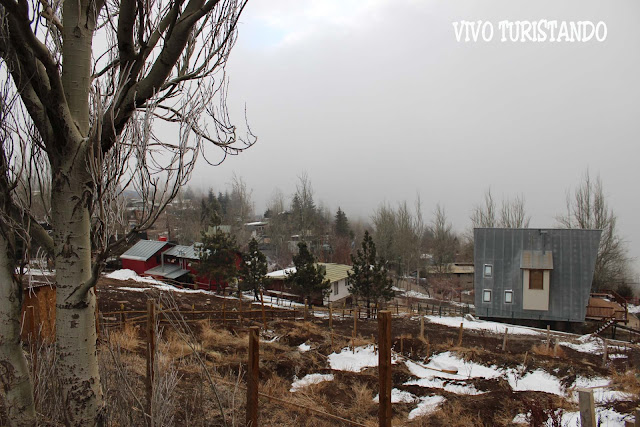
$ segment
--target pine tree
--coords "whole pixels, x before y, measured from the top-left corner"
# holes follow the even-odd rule
[[[339,207],[337,212],[335,216],[335,224],[334,222],[335,233],[337,237],[349,237],[352,233],[349,226],[348,220],[346,215],[343,210]]]
[[[238,270],[236,261],[238,252],[237,244],[234,237],[221,231],[217,231],[210,235],[203,234],[203,242],[199,265],[197,270],[199,275],[207,277],[207,279],[215,281],[217,285],[225,285],[237,278]]]
[[[267,271],[268,269],[266,257],[258,248],[258,243],[253,237],[249,243],[248,252],[243,255],[243,261],[240,267],[240,276],[244,283],[246,289],[252,289],[254,292],[254,296],[257,302],[259,295],[259,290],[264,287]]]
[[[385,265],[386,263],[376,255],[376,246],[367,230],[365,233],[362,244],[362,250],[358,250],[355,256],[351,255],[352,263],[352,270],[348,273],[349,287],[350,293],[357,298],[361,298],[366,302],[367,312],[367,317],[371,316],[371,302],[376,303],[382,300],[388,301],[393,298],[392,281],[387,276]]]
[[[311,254],[305,242],[298,243],[299,253],[292,258],[295,266],[296,271],[288,274],[287,279],[294,289],[298,291],[303,297],[308,298],[309,304],[312,296],[321,296],[323,299],[325,295],[329,290],[330,282],[325,279],[326,271],[322,266],[317,265],[315,257]]]

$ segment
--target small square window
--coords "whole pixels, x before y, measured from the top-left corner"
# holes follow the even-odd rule
[[[485,264],[484,267],[484,277],[491,278],[492,276],[492,272],[493,268],[492,264]]]
[[[542,270],[530,270],[529,273],[529,289],[543,290],[544,288],[544,271]]]
[[[513,292],[510,290],[506,290],[504,294],[504,302],[509,304],[513,302]]]
[[[483,290],[483,302],[491,302],[491,297],[492,291],[490,290]]]

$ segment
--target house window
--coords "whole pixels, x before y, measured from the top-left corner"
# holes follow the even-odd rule
[[[491,302],[491,297],[492,291],[490,290],[485,289],[484,291],[483,289],[483,302]]]
[[[492,278],[492,272],[493,268],[492,264],[485,264],[484,267],[484,277],[488,278]]]
[[[529,289],[542,290],[543,288],[543,284],[544,270],[530,270],[529,275]]]
[[[504,303],[508,303],[509,304],[513,302],[513,294],[512,290],[506,290],[504,294]]]
[[[339,283],[337,282],[334,283],[334,287],[333,291],[334,295],[338,295],[339,289]]]

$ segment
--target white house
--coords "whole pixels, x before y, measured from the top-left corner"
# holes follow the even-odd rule
[[[317,263],[317,265],[325,268],[326,276],[325,276],[330,282],[330,291],[323,301],[326,303],[338,301],[350,296],[350,293],[348,289],[348,274],[351,270],[351,266],[347,265],[331,263]],[[287,277],[287,273],[291,273],[295,272],[295,267],[276,271],[266,274],[271,279],[277,281],[284,281]],[[283,289],[276,285],[276,288]]]

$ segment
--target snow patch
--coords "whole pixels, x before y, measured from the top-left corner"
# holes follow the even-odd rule
[[[311,348],[311,346],[309,344],[303,343],[298,346],[298,350],[302,353],[309,351]]]
[[[133,290],[137,292],[143,292],[152,289],[157,289],[161,291],[166,291],[182,293],[196,293],[212,295],[217,295],[213,292],[204,290],[199,290],[178,288],[155,279],[148,277],[143,277],[136,274],[133,270],[127,269],[119,269],[104,276],[108,278],[123,281],[132,280],[136,282],[145,284],[151,286],[147,288],[140,288],[122,287],[119,289],[128,290]]]
[[[317,384],[326,381],[333,381],[334,377],[333,374],[309,374],[301,379],[295,379],[291,385],[290,392],[296,392],[312,384]]]
[[[357,347],[354,352],[348,348],[342,349],[340,353],[335,353],[335,352],[328,356],[328,359],[331,369],[344,371],[359,372],[368,367],[373,367],[378,366],[378,355],[373,345],[369,345],[364,347]],[[397,355],[392,355],[392,364],[397,363]]]
[[[400,390],[395,388],[393,388],[391,392],[391,403],[414,403],[419,400],[416,396],[409,392]],[[379,403],[379,394],[373,398],[374,403]]]
[[[146,277],[142,277],[132,270],[128,269],[120,269],[122,270],[117,270],[105,275],[105,277],[112,279],[125,281],[128,280],[132,280],[137,282],[144,283],[158,284],[165,285],[164,283],[152,278]]]
[[[564,396],[564,390],[558,378],[540,369],[528,373],[520,377],[520,373],[512,369],[506,372],[508,382],[514,391],[539,391]]]
[[[463,324],[463,328],[469,330],[483,330],[498,334],[504,334],[506,328],[508,328],[508,334],[529,335],[539,335],[543,332],[521,327],[502,323],[478,320],[472,321],[466,319],[462,317],[448,317],[428,316],[424,316],[429,322],[451,327],[459,327],[461,322]]]
[[[437,395],[434,396],[424,397],[420,399],[420,403],[418,404],[416,408],[411,411],[408,416],[408,419],[411,420],[415,418],[428,415],[436,411],[440,406],[446,399],[444,397]]]

